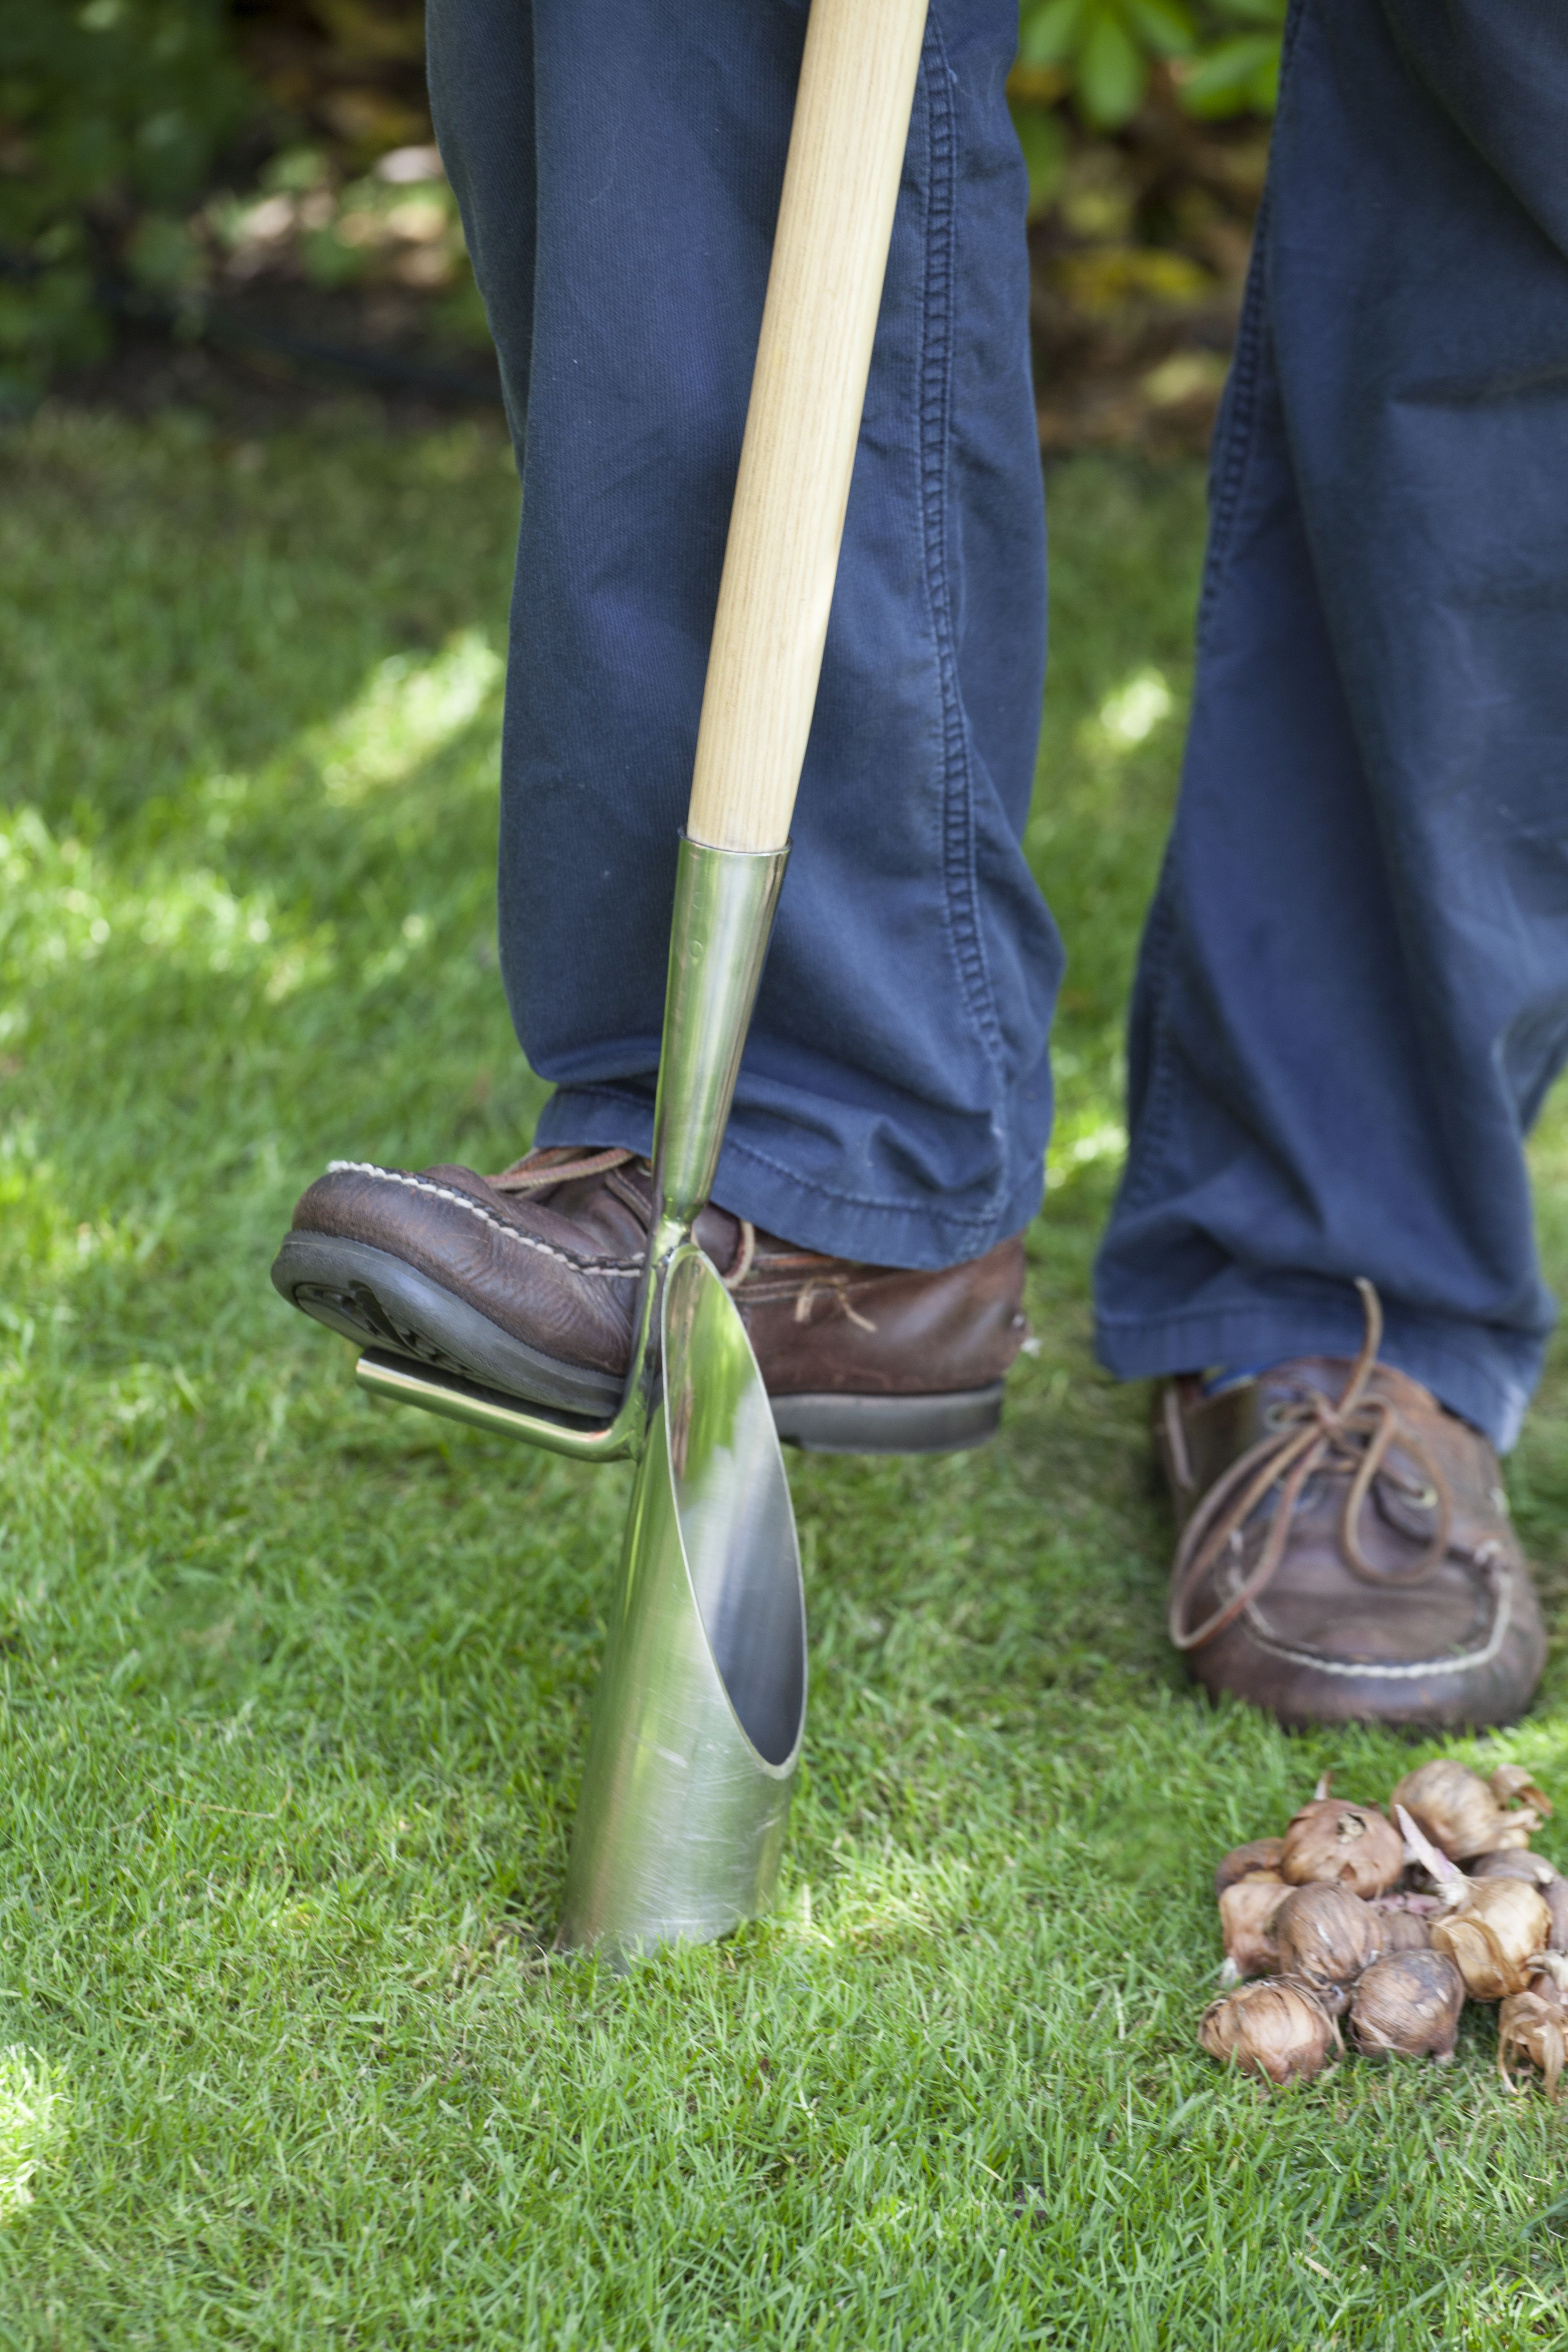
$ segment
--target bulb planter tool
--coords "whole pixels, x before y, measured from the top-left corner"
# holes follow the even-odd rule
[[[558,1945],[624,1961],[667,1941],[715,1937],[766,1907],[776,1878],[805,1717],[805,1601],[788,1485],[767,1394],[739,1311],[692,1233],[713,1181],[786,861],[790,822],[811,724],[926,16],[927,0],[813,0],[704,694],[688,823],[679,848],[655,1120],[652,1223],[626,1385],[616,1415],[604,1425],[515,1401],[376,1350],[360,1357],[356,1377],[364,1389],[586,1461],[632,1458],[637,1465],[573,1843]]]

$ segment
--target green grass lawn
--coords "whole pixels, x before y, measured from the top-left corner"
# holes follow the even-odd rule
[[[500,1166],[522,1149],[542,1096],[513,1045],[494,966],[491,839],[514,486],[500,437],[468,426],[401,439],[353,414],[239,446],[189,416],[142,424],[47,415],[0,443],[0,2347],[744,2347],[1514,2348],[1563,2343],[1568,2195],[1557,2114],[1499,2086],[1491,2021],[1472,2011],[1451,2073],[1355,2063],[1271,2100],[1201,2057],[1193,2032],[1220,1956],[1208,1874],[1227,1843],[1279,1825],[1329,1764],[1347,1795],[1384,1796],[1411,1751],[1371,1734],[1295,1738],[1190,1697],[1160,1633],[1169,1529],[1148,1482],[1142,1397],[1091,1366],[1087,1272],[1118,1164],[1121,1006],[1177,769],[1201,530],[1200,478],[1084,461],[1054,475],[1055,667],[1031,846],[1069,941],[1060,1129],[1031,1255],[1038,1356],[1020,1365],[1003,1439],[984,1454],[912,1463],[794,1461],[812,1638],[809,1741],[777,1911],[722,1946],[667,1955],[626,1977],[547,1958],[626,1484],[364,1400],[347,1349],[281,1307],[266,1271],[297,1191],[333,1155]],[[1568,1595],[1568,1450],[1555,1434],[1562,1359],[1510,1482],[1558,1621]],[[1558,1652],[1537,1714],[1484,1752],[1527,1761],[1568,1800],[1568,1681]],[[1555,1114],[1539,1146],[1544,1242],[1568,1271],[1568,1125]]]

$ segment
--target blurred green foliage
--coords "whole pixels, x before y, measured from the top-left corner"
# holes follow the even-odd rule
[[[1029,170],[1032,212],[1043,211],[1054,194],[1068,151],[1061,114],[1068,107],[1092,132],[1111,133],[1127,124],[1146,100],[1155,74],[1163,73],[1180,105],[1194,116],[1209,119],[1246,113],[1272,114],[1277,96],[1281,37],[1287,0],[1021,0],[1019,61],[1008,87],[1014,117]]]
[[[339,179],[364,173],[382,152],[429,134],[419,94],[420,0],[14,0],[0,8],[0,406],[27,404],[56,368],[96,358],[109,341],[105,286],[139,288],[165,305],[195,300],[204,282],[203,242],[192,215],[224,172],[248,187],[268,152],[312,136],[333,153]],[[1156,76],[1188,112],[1204,117],[1272,110],[1285,0],[1021,0],[1019,61],[1009,88],[1037,213],[1052,200],[1068,149],[1068,113],[1092,134],[1113,134],[1143,106]],[[359,266],[341,237],[329,257]]]
[[[255,106],[252,92],[236,61],[226,0],[13,0],[0,18],[0,404],[29,397],[54,365],[94,357],[108,337],[94,283],[110,258],[156,284],[177,282],[188,262],[184,212],[201,190],[216,154]]]

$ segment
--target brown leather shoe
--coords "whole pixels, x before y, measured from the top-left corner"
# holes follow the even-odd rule
[[[443,1164],[416,1173],[357,1162],[337,1163],[301,1197],[271,1277],[289,1302],[351,1339],[439,1367],[502,1394],[596,1417],[612,1414],[619,1400],[652,1210],[648,1166],[628,1151],[555,1149],[535,1151],[497,1178]],[[1021,1307],[1025,1256],[1019,1236],[970,1263],[933,1274],[864,1265],[795,1248],[712,1206],[699,1220],[698,1237],[738,1302],[772,1399],[781,1438],[814,1450],[879,1453],[949,1450],[984,1442],[999,1423],[1003,1381],[1027,1332]]]
[[[1257,1379],[1206,1397],[1195,1377],[1169,1382],[1162,1397],[1155,1438],[1184,1527],[1173,1573],[1169,1631],[1194,1676],[1214,1694],[1230,1691],[1271,1712],[1286,1726],[1355,1721],[1426,1729],[1508,1724],[1528,1706],[1542,1671],[1545,1637],[1530,1572],[1511,1531],[1496,1455],[1488,1441],[1412,1379],[1375,1360],[1383,1319],[1372,1285],[1362,1283],[1368,1334],[1357,1360],[1304,1358],[1278,1365]]]

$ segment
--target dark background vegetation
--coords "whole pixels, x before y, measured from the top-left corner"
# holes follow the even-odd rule
[[[31,0],[0,13],[0,404],[25,414],[48,388],[139,407],[357,378],[400,395],[494,400],[494,367],[453,204],[431,141],[419,0]],[[1202,446],[1224,373],[1261,183],[1284,0],[1025,0],[1011,98],[1029,173],[1042,447]]]

